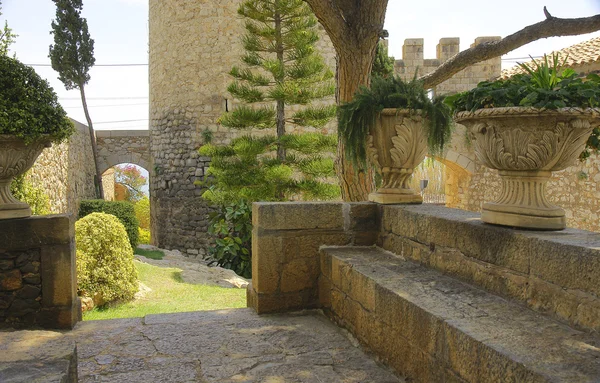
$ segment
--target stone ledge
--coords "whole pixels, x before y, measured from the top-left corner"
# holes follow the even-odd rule
[[[6,249],[10,246],[11,250],[18,250],[13,246],[17,242],[21,248],[25,249],[33,247],[38,247],[46,245],[67,245],[71,243],[71,238],[74,237],[74,227],[71,223],[70,219],[71,215],[48,215],[44,216],[33,216],[28,218],[18,219],[0,220],[0,250]]]
[[[129,137],[149,137],[149,130],[145,130],[140,130],[95,130],[96,137],[103,138]]]
[[[549,313],[574,326],[600,331],[600,249],[600,234],[570,228],[559,232],[543,232],[516,230],[482,223],[479,219],[479,214],[436,206],[387,206],[383,209],[382,230],[377,244],[389,251],[417,261],[425,265],[482,287],[494,293],[517,299],[542,312]]]
[[[329,287],[328,294],[320,293],[323,305],[331,317],[349,330],[384,360],[407,378],[420,382],[450,381],[455,382],[600,382],[600,361],[599,338],[571,328],[523,307],[378,248],[338,247],[325,247],[321,249],[322,265],[331,269],[322,271],[322,287]],[[323,295],[329,295],[330,302],[323,301]]]
[[[78,382],[77,367],[77,349],[74,341],[60,333],[47,331],[19,331],[15,332],[0,332],[0,382],[7,383],[45,383],[50,382],[73,383]]]

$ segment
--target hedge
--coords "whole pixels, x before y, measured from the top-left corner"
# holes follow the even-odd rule
[[[81,201],[78,217],[80,219],[94,212],[100,212],[115,215],[124,226],[128,236],[130,244],[133,250],[137,247],[139,234],[138,229],[139,223],[136,217],[134,206],[132,203],[125,201],[86,200]]]

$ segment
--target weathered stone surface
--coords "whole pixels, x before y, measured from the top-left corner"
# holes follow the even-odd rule
[[[324,257],[331,257],[332,271],[330,283],[331,306],[329,310],[334,319],[347,328],[388,363],[412,380],[422,382],[455,381],[478,382],[594,382],[600,379],[600,352],[596,346],[600,340],[596,335],[576,330],[514,303],[510,302],[410,261],[376,248],[325,248],[321,249]],[[368,305],[368,296],[351,293],[358,285],[368,289],[369,284],[373,285],[375,306]],[[336,277],[336,268],[341,277]],[[365,286],[364,279],[370,280]]]
[[[492,292],[520,300],[540,311],[551,314],[563,321],[590,329],[600,330],[600,318],[583,313],[600,304],[600,254],[600,234],[570,228],[558,233],[521,231],[483,224],[476,213],[424,205],[419,207],[387,206],[383,208],[382,231],[377,243],[385,249],[480,286]]]
[[[343,203],[307,203],[303,202],[267,203],[262,202],[253,204],[253,225],[260,230],[291,230],[314,229],[344,229],[343,207]]]
[[[387,383],[404,381],[378,365],[358,348],[335,326],[317,312],[268,316],[258,316],[248,309],[239,309],[207,312],[149,315],[143,319],[81,322],[69,336],[77,342],[79,358],[80,382],[228,382],[331,382],[354,383],[362,382]]]
[[[74,234],[73,224],[67,216],[36,216],[31,218],[10,220],[9,224],[5,221],[0,221],[0,234],[1,239],[0,257],[4,270],[0,270],[0,327],[29,328],[33,326],[51,328],[71,328],[78,319],[80,310],[76,292]]]
[[[0,291],[12,291],[17,290],[21,288],[23,283],[22,278],[21,272],[18,270],[14,270],[0,273]]]
[[[67,336],[57,332],[41,331],[18,331],[14,332],[0,332],[0,381],[4,383],[43,383],[54,382],[77,383],[77,356],[75,342]]]

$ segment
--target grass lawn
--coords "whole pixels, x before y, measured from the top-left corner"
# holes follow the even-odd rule
[[[148,258],[156,260],[162,260],[165,255],[163,251],[157,250],[150,250],[142,249],[138,247],[138,248],[135,249],[134,254],[140,255],[145,257]]]
[[[151,289],[143,298],[101,309],[95,309],[83,314],[83,320],[113,319],[119,318],[142,317],[147,314],[169,313],[246,307],[246,293],[245,289],[226,288],[184,283],[181,277],[181,270],[174,268],[162,268],[135,261],[140,281]]]

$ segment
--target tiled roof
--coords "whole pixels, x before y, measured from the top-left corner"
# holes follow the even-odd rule
[[[560,59],[562,60],[567,54],[568,56],[565,66],[572,67],[600,61],[600,36],[568,47],[553,53],[558,53]],[[501,78],[506,78],[521,73],[525,72],[517,65],[511,68],[501,71]],[[526,64],[533,64],[533,61],[530,61]],[[552,54],[548,54],[549,58]],[[537,61],[541,59],[536,59]]]

